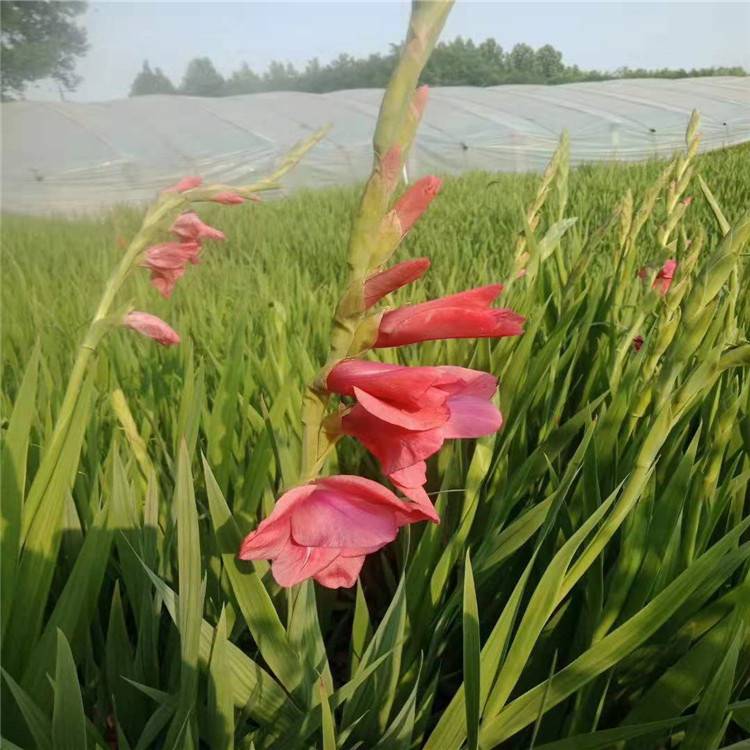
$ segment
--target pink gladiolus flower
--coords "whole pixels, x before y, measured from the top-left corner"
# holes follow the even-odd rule
[[[150,338],[165,346],[177,345],[180,341],[180,336],[169,325],[159,318],[146,312],[133,311],[127,314],[123,320],[124,325],[136,331],[141,334]]]
[[[426,257],[402,262],[385,270],[369,276],[364,285],[364,299],[366,308],[371,307],[388,294],[420,278],[430,268],[430,260]]]
[[[428,302],[399,308],[385,313],[381,321],[375,347],[380,348],[400,346],[423,341],[454,338],[494,338],[521,335],[525,318],[506,308],[495,308],[489,307],[503,289],[502,285],[496,284],[470,290]]]
[[[203,182],[203,178],[199,176],[189,176],[184,178],[183,178],[175,184],[165,189],[164,192],[177,192],[181,193],[200,186]]]
[[[395,204],[393,209],[400,223],[402,235],[406,234],[425,211],[441,189],[442,180],[434,176],[427,176],[414,183]]]
[[[653,283],[652,288],[659,292],[662,295],[666,295],[672,283],[677,266],[677,261],[673,259],[668,259],[664,264],[662,268],[658,273]]]
[[[280,586],[289,587],[312,577],[327,588],[351,587],[356,581],[367,554],[373,553],[394,540],[400,526],[429,519],[415,504],[400,500],[389,490],[373,481],[355,476],[341,475],[323,478],[288,491],[279,499],[269,517],[244,539],[238,555],[242,560],[270,559],[272,574]]]
[[[197,242],[204,239],[224,240],[225,236],[223,232],[204,223],[195,212],[188,212],[180,215],[172,225],[170,231],[184,241],[193,241]]]
[[[639,353],[644,343],[644,339],[641,335],[637,335],[639,336],[634,337],[632,342],[634,350]]]
[[[691,196],[686,196],[681,202],[685,207],[689,207],[693,201],[693,197]]]
[[[419,491],[425,482],[425,459],[437,452],[447,439],[480,437],[496,432],[502,426],[502,415],[491,401],[498,385],[494,375],[465,368],[449,366],[427,367],[409,367],[351,359],[336,364],[327,379],[327,387],[331,392],[356,398],[357,403],[342,419],[343,433],[356,437],[380,462],[383,472],[408,496],[418,502],[423,493]]]
[[[151,280],[154,287],[166,298],[170,297],[176,283],[184,274],[188,263],[195,264],[199,263],[200,243],[195,241],[187,242],[169,242],[154,246],[147,250],[142,265],[148,268],[151,272]]]
[[[231,191],[227,191],[223,192],[220,192],[210,199],[215,202],[227,205],[242,204],[246,200],[240,195]]]

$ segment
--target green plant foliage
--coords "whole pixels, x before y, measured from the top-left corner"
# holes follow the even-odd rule
[[[565,140],[544,176],[475,174],[451,179],[399,250],[398,260],[429,254],[433,268],[408,294],[418,300],[496,281],[507,285],[501,301],[527,317],[525,335],[496,342],[442,341],[382,352],[383,360],[405,364],[448,363],[489,370],[499,377],[504,426],[496,437],[448,445],[429,465],[428,483],[443,523],[404,528],[397,543],[368,558],[356,589],[332,591],[306,584],[285,592],[273,582],[266,563],[237,561],[237,545],[295,479],[300,459],[302,391],[324,359],[357,188],[299,192],[279,201],[202,212],[226,232],[227,243],[205,246],[205,263],[188,271],[167,307],[140,274],[132,274],[122,291],[137,307],[167,317],[182,333],[182,346],[167,350],[118,329],[101,344],[66,418],[64,441],[53,434],[82,327],[91,319],[98,293],[143,216],[124,207],[99,218],[3,218],[2,490],[3,747],[119,748],[358,748],[460,750],[464,747],[653,749],[743,747],[750,725],[748,677],[750,417],[748,251],[750,190],[748,146],[698,157],[688,149],[671,163],[569,167]],[[379,478],[372,457],[345,439],[328,462],[328,470]],[[636,274],[642,266],[653,276],[669,256],[679,263],[670,291],[662,297]]]

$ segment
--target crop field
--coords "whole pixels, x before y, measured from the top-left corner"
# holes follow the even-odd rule
[[[392,307],[498,282],[506,287],[498,301],[526,318],[523,335],[492,339],[440,340],[377,351],[377,360],[402,365],[458,364],[497,375],[503,426],[495,435],[447,443],[428,463],[426,489],[442,521],[405,525],[393,543],[368,556],[355,587],[331,589],[311,581],[280,587],[264,560],[238,560],[239,545],[301,476],[303,394],[327,356],[333,311],[346,279],[347,241],[362,187],[298,192],[276,201],[200,207],[201,218],[225,232],[225,242],[206,242],[201,264],[189,268],[169,300],[160,297],[137,266],[127,277],[115,307],[152,311],[180,333],[181,344],[167,348],[116,325],[93,348],[73,402],[64,399],[76,357],[110,275],[141,226],[143,210],[127,207],[93,218],[3,216],[2,734],[7,748],[305,748],[626,750],[744,748],[750,733],[750,441],[749,146],[695,156],[699,123],[692,119],[683,152],[671,162],[570,168],[564,139],[545,175],[470,174],[445,180],[442,190],[396,251],[396,262],[428,255],[433,265],[421,281],[387,299]],[[328,453],[324,471],[384,481],[376,458],[346,436]],[[658,285],[665,260],[678,261],[671,283]]]

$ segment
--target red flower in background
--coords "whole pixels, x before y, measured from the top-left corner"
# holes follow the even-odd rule
[[[668,259],[664,264],[662,268],[657,274],[652,287],[662,295],[666,295],[672,283],[677,266],[677,261],[673,259]]]

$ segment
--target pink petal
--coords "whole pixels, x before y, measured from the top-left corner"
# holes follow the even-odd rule
[[[417,431],[430,429],[442,425],[448,420],[450,412],[445,404],[446,396],[441,392],[439,399],[427,399],[424,408],[411,410],[395,406],[364,391],[355,386],[354,393],[359,404],[368,412],[382,421],[408,429]]]
[[[494,301],[502,292],[504,288],[502,284],[492,284],[457,293],[433,300],[403,308],[402,310],[413,309],[427,310],[444,307],[453,308],[489,308]]]
[[[384,473],[388,474],[421,461],[436,453],[442,446],[444,439],[440,428],[417,432],[404,429],[378,419],[357,405],[341,420],[344,432],[357,438],[374,455],[379,459]]]
[[[163,243],[149,247],[145,252],[143,265],[149,268],[171,269],[184,267],[188,262],[195,263],[200,252],[200,244],[195,241],[187,241],[183,242],[171,242]]]
[[[359,555],[350,557],[339,556],[325,568],[314,576],[315,580],[322,585],[328,588],[334,589],[339,588],[350,588],[355,584],[360,573],[365,559],[365,555]]]
[[[388,477],[403,491],[404,487],[408,488],[421,487],[426,483],[426,464],[423,460],[412,465],[391,473]]]
[[[408,367],[348,358],[335,366],[327,378],[327,387],[332,392],[353,397],[355,386],[378,398],[400,405],[421,408],[427,398],[434,400],[439,394],[430,394],[430,390],[439,377],[439,373],[435,367]]]
[[[284,587],[290,587],[307,579],[313,577],[334,561],[339,554],[339,550],[331,549],[319,549],[303,547],[290,543],[283,548],[273,561],[271,568],[273,576],[277,583]]]
[[[384,546],[396,537],[397,529],[393,511],[389,507],[361,501],[340,492],[318,488],[311,496],[297,506],[291,516],[291,532],[293,541],[301,546],[335,548]]]
[[[475,438],[492,434],[496,432],[501,428],[503,421],[501,413],[493,403],[482,398],[473,396],[454,396],[449,399],[448,403],[451,413],[450,418],[442,429],[443,437],[447,439],[466,438]]]
[[[165,270],[160,270],[154,269],[151,273],[151,282],[154,287],[164,298],[169,299],[172,294],[177,281],[184,275],[184,268],[179,269]]]
[[[417,517],[420,520],[428,520],[434,523],[440,523],[440,517],[426,492],[422,486],[410,487],[402,487],[397,485],[400,491],[413,502],[411,510],[412,515]]]
[[[471,395],[488,399],[492,397],[497,389],[497,378],[490,373],[454,366],[440,366],[436,368],[439,372],[439,377],[436,386],[452,395]]]
[[[152,339],[163,345],[168,346],[175,345],[180,342],[180,337],[169,325],[159,318],[148,313],[137,311],[133,311],[126,315],[123,322],[126,326],[131,328],[139,333]]]
[[[180,215],[174,222],[170,230],[183,240],[188,240],[197,241],[203,239],[225,240],[225,236],[222,232],[204,223],[195,212],[188,212]]]
[[[290,541],[290,515],[296,506],[304,501],[317,489],[313,483],[296,487],[284,493],[276,503],[270,515],[260,523],[256,530],[246,536],[241,546],[239,555],[240,559],[267,559],[279,554],[282,546]]]
[[[290,543],[290,518],[286,516],[280,519],[274,519],[270,517],[262,522],[256,530],[247,535],[243,541],[238,554],[239,559],[248,560],[273,558],[280,554],[284,546]]]
[[[330,490],[350,496],[363,502],[386,506],[396,509],[403,507],[403,503],[387,488],[375,481],[354,475],[335,475],[316,480],[314,486],[321,489]]]

